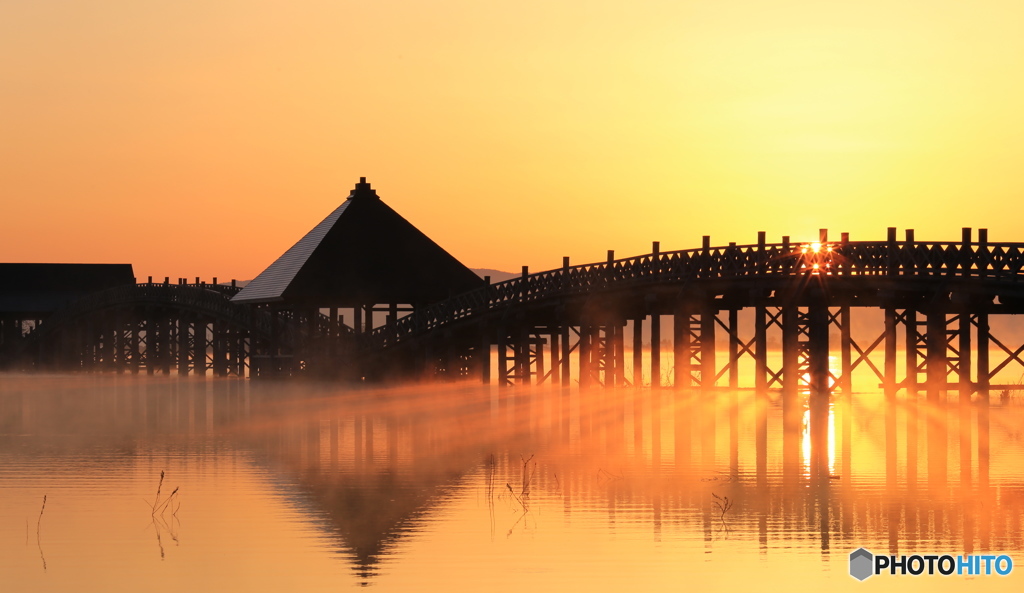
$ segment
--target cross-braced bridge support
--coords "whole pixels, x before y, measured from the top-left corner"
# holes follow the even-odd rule
[[[1010,317],[1024,312],[1024,244],[990,244],[983,229],[975,240],[968,228],[959,243],[916,242],[912,229],[901,242],[890,228],[886,241],[853,243],[846,234],[831,243],[824,229],[816,242],[767,244],[761,232],[756,245],[712,247],[706,237],[700,249],[662,254],[656,242],[650,254],[619,261],[610,253],[607,262],[557,269],[490,286],[423,310],[426,323],[442,325],[452,318],[451,336],[468,335],[481,373],[466,371],[501,386],[578,383],[580,387],[671,387],[683,397],[753,390],[760,419],[774,398],[782,404],[786,434],[799,434],[805,422],[813,439],[825,438],[830,404],[848,405],[856,377],[862,388],[882,387],[886,398],[895,398],[901,389],[913,398],[923,391],[925,404],[940,404],[952,390],[964,406],[975,400],[986,406],[992,389],[1005,393],[1020,386],[999,378],[1024,365],[1024,347],[1002,335]],[[407,334],[428,342],[430,330],[421,330],[414,315],[376,333],[384,345],[401,342]],[[786,460],[799,459],[799,441],[783,445]],[[759,423],[755,438],[764,443],[767,429]],[[917,427],[908,427],[909,440],[915,439]],[[492,359],[498,367],[492,378]]]

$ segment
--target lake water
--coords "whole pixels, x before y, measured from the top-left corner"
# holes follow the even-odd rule
[[[953,393],[944,407],[905,398],[887,406],[878,392],[836,398],[829,409],[829,443],[820,445],[824,471],[815,471],[806,423],[785,434],[777,402],[766,408],[767,445],[757,450],[757,407],[749,391],[700,399],[652,389],[503,391],[474,385],[436,385],[374,390],[315,384],[91,375],[0,375],[0,591],[177,591],[335,591],[368,587],[383,591],[589,591],[778,590],[1022,589],[1024,566],[1005,576],[874,576],[862,583],[849,577],[848,556],[860,546],[881,554],[1005,554],[1024,561],[1024,408],[1017,396],[960,409]]]

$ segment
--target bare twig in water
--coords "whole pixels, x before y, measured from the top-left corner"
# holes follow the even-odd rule
[[[524,510],[528,510],[526,503],[516,494],[509,483],[506,483],[506,486],[511,495],[517,500]]]
[[[496,466],[496,462],[495,455],[491,452],[486,459],[486,467],[485,480],[486,494],[490,524],[491,539],[494,538],[496,524],[494,496],[494,481]]]
[[[161,503],[160,496],[162,490],[162,486],[165,476],[165,472],[161,470],[156,496],[153,503],[146,502],[151,508],[151,515],[155,516],[159,513],[163,513],[170,508],[173,516],[175,516],[181,504],[175,499],[180,487],[176,487],[166,499]]]
[[[165,559],[165,552],[164,548],[162,544],[161,533],[159,524],[154,520],[155,531],[159,549],[161,561]]]
[[[180,487],[176,487],[165,501],[157,507],[154,510],[153,514],[165,512],[171,502],[175,500],[175,497],[178,492]],[[177,510],[175,509],[172,511],[172,515],[176,514]]]
[[[41,537],[40,533],[41,525],[41,519],[43,515],[45,509],[47,497],[45,494],[43,497],[42,505],[37,523],[37,545],[39,549],[42,562],[44,570],[44,573],[47,569],[47,565],[41,544]]]
[[[165,475],[165,472],[162,470],[161,472],[155,499],[152,504],[148,503],[154,515],[156,513],[157,505],[159,504],[160,494]]]
[[[720,497],[716,494],[712,492],[713,499],[713,503],[720,513],[720,520],[724,529],[728,532],[729,530],[728,526],[724,519],[725,515],[732,507],[734,501],[730,500],[728,496]]]
[[[515,523],[510,527],[506,535],[506,538],[510,537],[515,529],[523,520],[526,516],[526,511],[524,511],[519,517]]]
[[[45,508],[47,497],[45,494],[43,497],[42,505],[39,516],[37,522],[37,537],[38,537],[41,525],[41,521]]]
[[[530,487],[531,475],[528,471],[529,462],[533,459],[535,455],[532,455],[527,459],[520,458],[523,462],[522,488],[521,493],[524,497],[529,495]],[[535,463],[533,467],[537,467]]]

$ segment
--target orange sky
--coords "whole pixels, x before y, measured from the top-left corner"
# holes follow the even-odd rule
[[[608,248],[623,256],[646,252],[657,239],[665,250],[693,247],[708,233],[715,244],[755,242],[757,230],[809,239],[821,226],[862,239],[882,239],[886,226],[915,227],[919,238],[958,240],[961,226],[988,227],[992,240],[1024,240],[1021,162],[1024,151],[1024,4],[1017,2],[778,1],[654,2],[537,1],[313,2],[179,0],[172,2],[38,0],[0,3],[0,196],[3,206],[0,261],[131,262],[138,275],[252,278],[341,202],[360,175],[366,175],[385,201],[469,266],[508,270],[556,268],[565,254],[577,263],[603,259]]]

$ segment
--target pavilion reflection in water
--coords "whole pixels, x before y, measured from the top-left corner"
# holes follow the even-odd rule
[[[1003,406],[965,405],[907,397],[886,403],[879,393],[837,398],[828,408],[830,433],[813,443],[806,428],[783,433],[780,406],[743,392],[702,395],[660,390],[493,390],[479,387],[435,386],[340,393],[332,386],[260,384],[237,381],[135,381],[98,378],[81,390],[97,392],[93,396],[47,390],[45,383],[3,396],[4,434],[63,434],[74,442],[76,430],[63,424],[77,415],[102,418],[102,430],[130,442],[133,436],[174,438],[184,447],[210,447],[211,439],[249,450],[300,487],[283,487],[337,543],[364,581],[371,580],[399,541],[414,532],[423,518],[444,507],[461,489],[478,488],[491,497],[501,495],[503,486],[523,484],[524,457],[533,456],[526,504],[605,522],[648,525],[653,539],[701,536],[709,553],[721,537],[757,538],[760,550],[820,550],[822,556],[871,544],[897,554],[917,550],[978,552],[1020,550],[1024,498],[1024,474],[1019,467],[1022,409],[1012,400]],[[723,517],[714,498],[728,497],[736,505]]]

